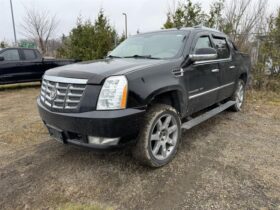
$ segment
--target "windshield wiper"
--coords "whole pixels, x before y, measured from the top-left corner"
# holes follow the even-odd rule
[[[150,55],[136,55],[138,54],[131,56],[126,56],[123,58],[139,58],[152,59],[161,59],[159,58],[153,57]]]
[[[106,56],[109,58],[122,58],[122,57],[110,55]]]

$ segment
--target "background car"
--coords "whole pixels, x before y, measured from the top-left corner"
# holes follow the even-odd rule
[[[24,82],[39,81],[41,80],[42,76],[46,70],[56,67],[74,63],[78,61],[69,59],[68,60],[56,59],[49,59],[43,58],[38,49],[34,49],[22,48],[6,48],[4,49],[0,49],[0,84],[4,84]]]

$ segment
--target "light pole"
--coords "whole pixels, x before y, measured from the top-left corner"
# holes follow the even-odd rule
[[[127,26],[127,14],[125,13],[122,14],[125,16],[125,33],[126,39],[128,37]]]
[[[11,10],[12,20],[13,26],[14,36],[15,44],[17,44],[17,40],[16,33],[15,24],[13,11],[13,7],[12,0],[10,0],[10,4]]]

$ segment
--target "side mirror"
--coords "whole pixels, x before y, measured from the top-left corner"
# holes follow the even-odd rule
[[[0,61],[4,61],[5,60],[4,57],[0,57]]]
[[[197,50],[196,50],[195,54],[193,54],[189,55],[189,56],[192,61],[197,61],[212,60],[217,59],[218,55],[216,50],[212,48],[201,48]]]

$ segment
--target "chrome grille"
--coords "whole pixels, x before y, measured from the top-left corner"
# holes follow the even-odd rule
[[[60,77],[48,76],[44,76],[43,81],[42,79],[41,93],[40,98],[41,96],[41,101],[46,105],[51,108],[63,110],[64,109],[69,110],[73,109],[77,109],[80,103],[80,101],[82,97],[86,86],[87,80],[80,79],[76,79]]]

